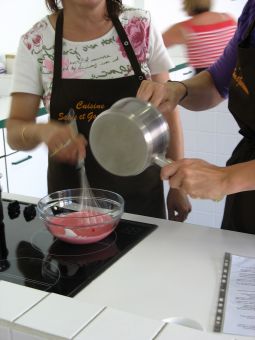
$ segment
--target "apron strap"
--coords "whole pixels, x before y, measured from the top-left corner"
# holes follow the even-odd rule
[[[241,47],[246,47],[250,46],[250,42],[251,34],[255,26],[255,18],[252,23],[249,26],[244,35],[244,37],[241,43],[240,44]]]
[[[55,108],[53,104],[55,101],[56,93],[55,89],[59,89],[61,88],[62,68],[62,47],[63,25],[63,10],[61,10],[58,15],[56,23],[55,33],[54,54],[54,68],[53,73],[52,88],[50,104],[50,110],[51,118],[54,113]]]
[[[58,15],[56,23],[55,39],[54,52],[54,69],[53,84],[52,86],[56,85],[57,81],[61,79],[62,77],[62,47],[63,27],[63,20],[64,22],[63,14],[63,10],[61,10]]]
[[[139,63],[127,35],[118,18],[113,16],[111,19],[118,34],[120,38],[122,44],[126,52],[130,62],[135,74],[140,81],[145,80],[146,78],[142,71]],[[59,13],[56,24],[55,41],[54,67],[53,87],[58,80],[62,78],[62,48],[63,26],[64,19],[63,14],[63,9]]]
[[[124,29],[118,17],[114,16],[111,19],[118,34],[120,38],[122,44],[128,57],[135,74],[138,78],[141,81],[146,79],[146,78],[142,71],[132,46]]]

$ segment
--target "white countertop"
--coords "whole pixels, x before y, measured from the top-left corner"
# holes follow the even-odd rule
[[[161,321],[166,318],[176,317],[189,318],[199,323],[208,333],[212,333],[214,322],[222,269],[224,253],[228,252],[241,255],[255,257],[255,236],[253,235],[221,230],[213,228],[181,223],[129,214],[124,214],[124,218],[158,225],[158,228],[127,253],[87,286],[77,295],[73,299],[79,302],[105,306],[150,319]],[[27,201],[27,197],[22,197],[4,194],[4,197]],[[244,337],[222,335],[222,339],[244,339]],[[29,203],[37,203],[37,198],[30,198]]]
[[[131,312],[151,318],[160,320],[170,317],[183,317],[190,318],[200,323],[206,330],[211,331],[213,327],[223,262],[224,253],[226,252],[255,257],[255,236],[227,231],[206,227],[130,215],[125,215],[125,218],[139,220],[143,222],[158,224],[158,229],[148,236],[140,243],[95,280],[74,298],[79,300],[96,303],[100,302],[105,305]]]

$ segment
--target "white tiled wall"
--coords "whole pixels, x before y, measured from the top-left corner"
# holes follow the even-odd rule
[[[189,111],[181,107],[180,110],[184,133],[185,145],[185,157],[190,158],[201,158],[207,161],[223,167],[240,139],[240,135],[238,133],[238,127],[227,107],[227,100],[226,100],[214,108],[206,111],[195,112]],[[220,202],[215,202],[208,200],[196,200],[192,199],[192,210],[186,222],[215,227],[220,227],[224,205],[224,200]]]

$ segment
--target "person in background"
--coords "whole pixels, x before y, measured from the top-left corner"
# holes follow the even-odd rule
[[[210,66],[222,53],[229,40],[231,39],[236,29],[236,21],[228,14],[215,12],[211,11],[211,0],[183,0],[183,10],[192,18],[175,24],[166,30],[163,34],[163,39],[164,43],[167,48],[177,44],[182,44],[186,46],[187,58],[189,63],[195,70],[198,73]]]
[[[255,196],[255,81],[255,0],[248,0],[238,21],[238,27],[236,33],[226,47],[221,57],[208,69],[183,82],[160,84],[150,81],[143,81],[137,95],[142,99],[150,101],[167,115],[178,103],[189,110],[205,110],[215,106],[228,96],[229,109],[240,128],[240,133],[243,137],[233,152],[225,167],[216,166],[200,159],[185,159],[177,161],[163,169],[161,175],[163,179],[169,178],[171,187],[182,189],[193,198],[200,198],[218,200],[227,195],[224,214],[221,228],[235,231],[255,234],[255,211],[254,206]]]
[[[168,72],[171,64],[160,34],[152,24],[149,12],[141,9],[133,9],[123,6],[121,0],[46,0],[46,4],[52,13],[38,22],[21,38],[17,54],[14,75],[10,116],[7,124],[8,142],[12,148],[20,150],[29,150],[44,142],[49,148],[48,181],[48,189],[49,193],[65,189],[80,187],[79,177],[76,168],[77,161],[85,157],[86,174],[91,187],[114,191],[122,195],[125,201],[125,212],[162,218],[166,217],[163,187],[160,178],[160,168],[151,166],[138,176],[128,177],[118,177],[107,172],[98,164],[93,156],[88,143],[90,127],[97,115],[109,108],[116,101],[125,97],[135,97],[142,80],[151,79],[163,83],[169,79]],[[171,139],[168,150],[167,157],[177,160],[183,157],[183,137],[178,110],[173,110],[172,114],[167,116],[171,134]],[[181,221],[185,220],[191,208],[187,197],[182,190],[170,189],[167,199],[169,218]],[[46,124],[36,124],[35,119],[41,98],[50,116],[50,121]],[[68,123],[70,110],[74,110],[79,134],[74,134]]]

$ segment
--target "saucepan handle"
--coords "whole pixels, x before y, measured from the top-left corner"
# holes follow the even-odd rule
[[[166,159],[164,155],[162,154],[158,154],[153,156],[153,162],[158,165],[158,166],[163,167],[166,165],[172,164],[174,162],[170,159]]]

